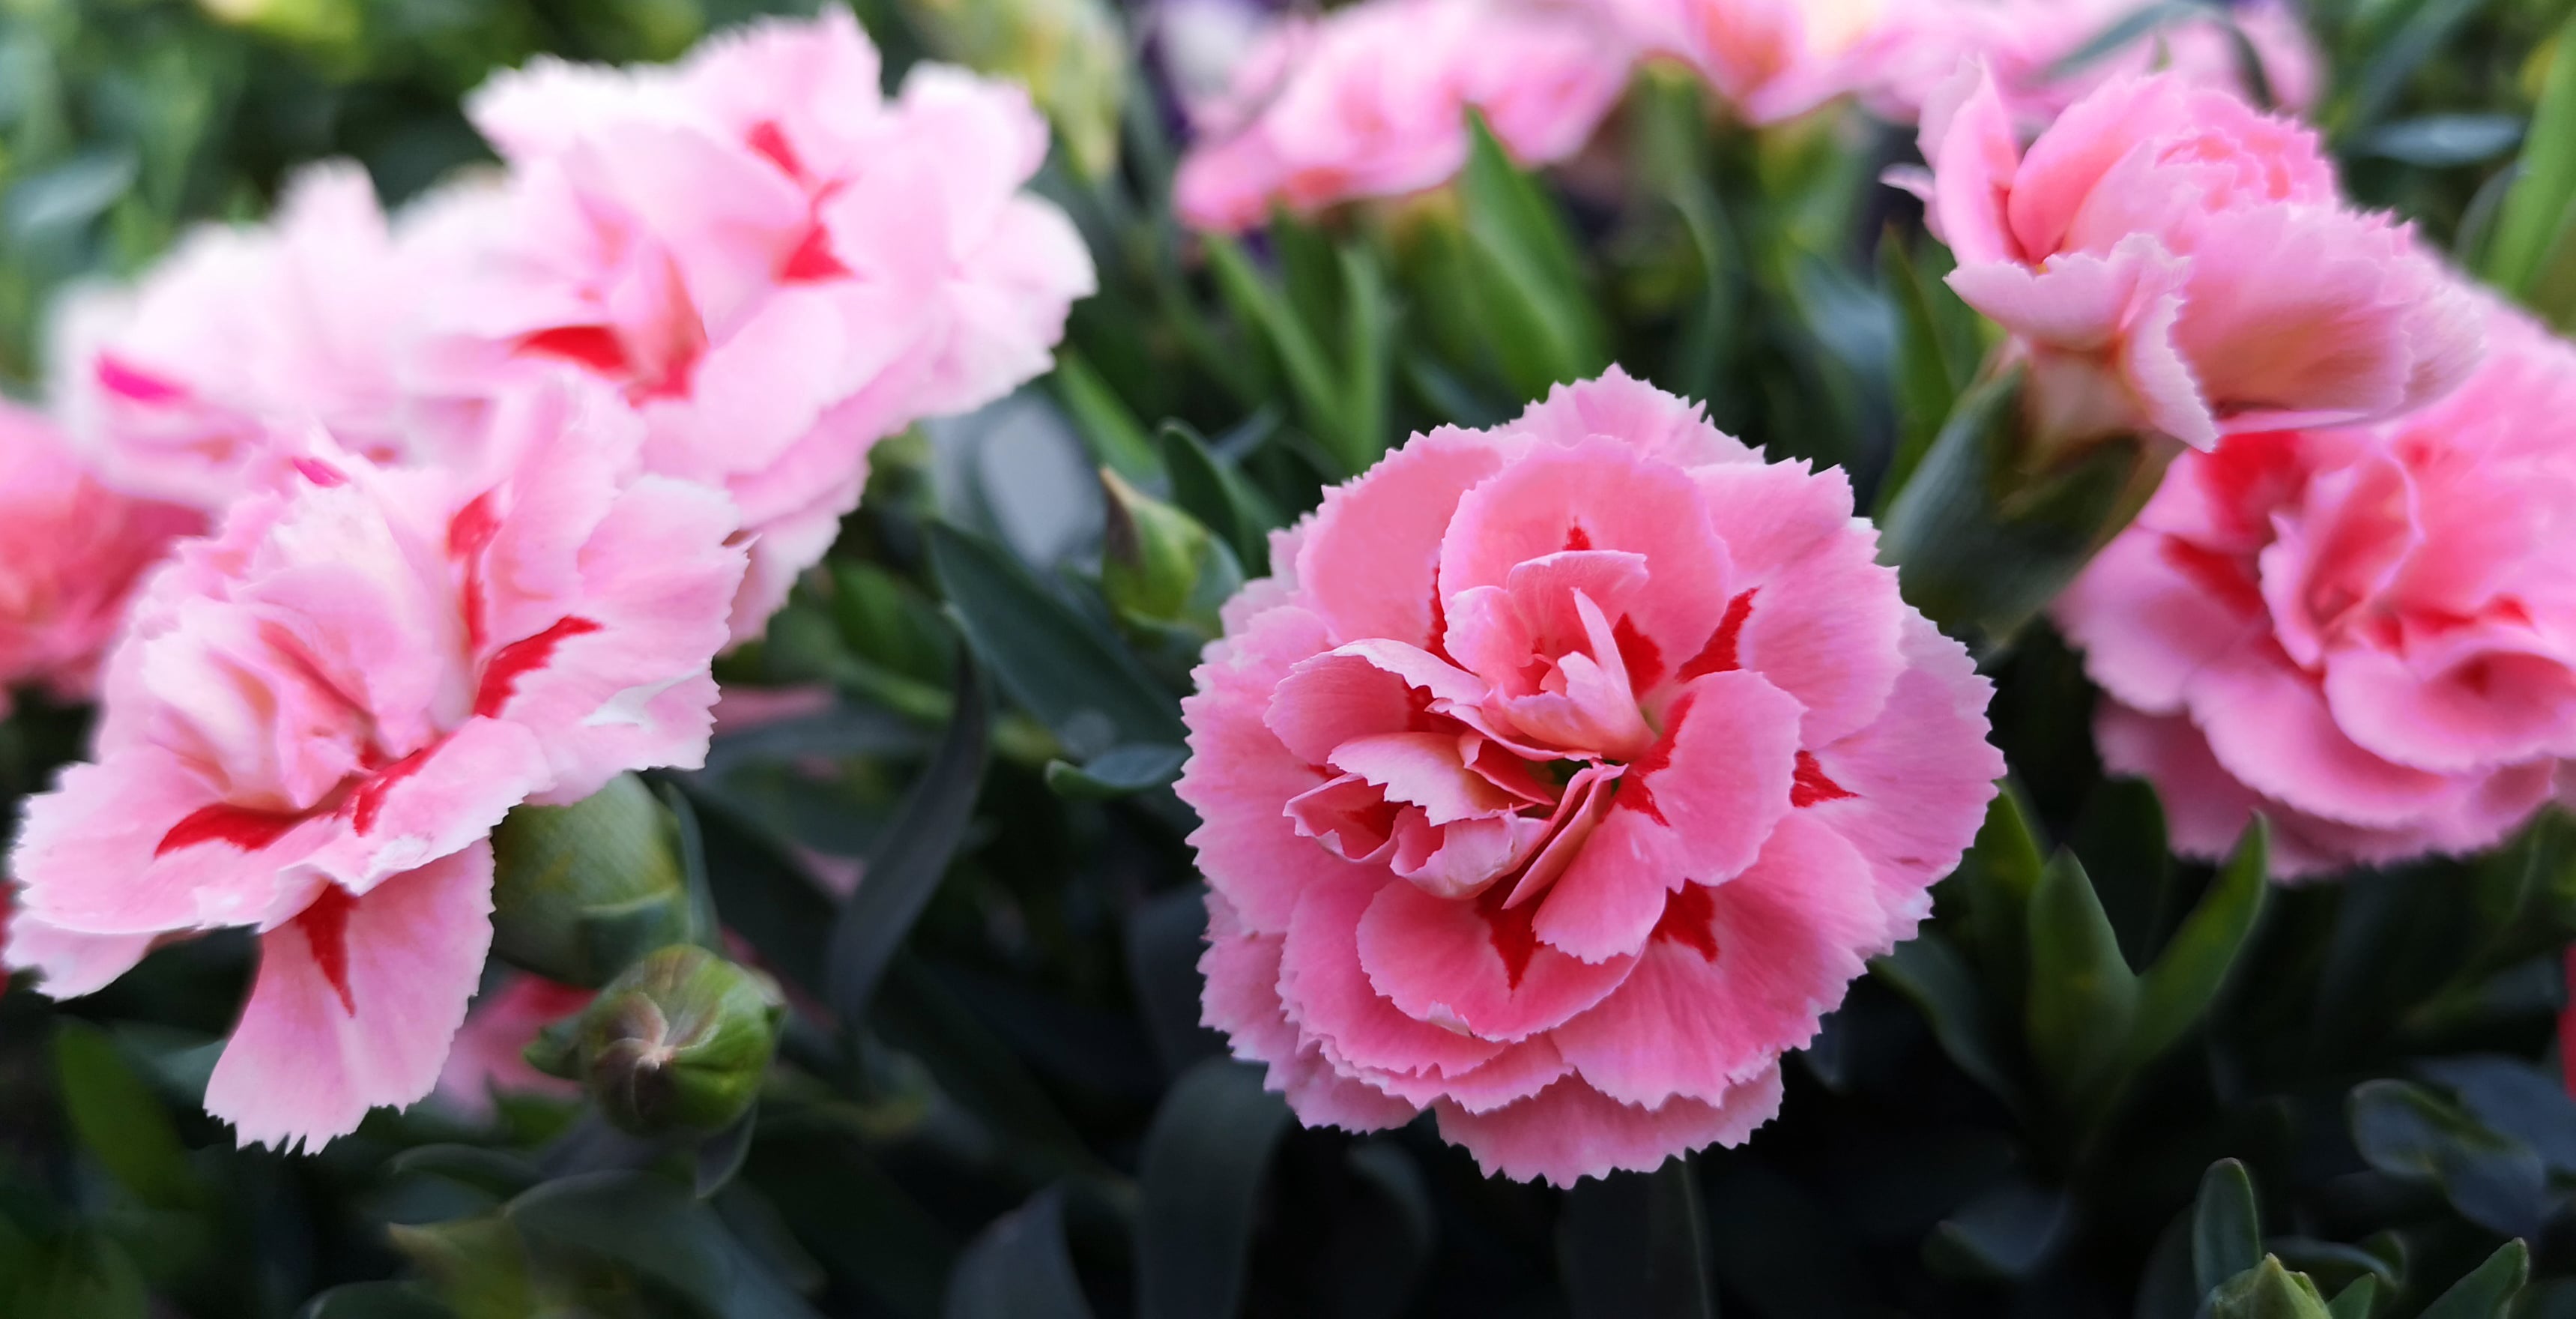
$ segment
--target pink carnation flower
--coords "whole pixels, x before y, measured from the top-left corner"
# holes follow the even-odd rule
[[[586,1009],[597,992],[521,972],[509,972],[473,1002],[454,1038],[434,1088],[441,1103],[468,1119],[486,1123],[496,1115],[496,1097],[504,1094],[572,1098],[581,1093],[574,1083],[539,1072],[525,1060],[524,1051],[544,1028]]]
[[[343,161],[309,168],[289,183],[272,222],[256,227],[201,227],[131,290],[87,290],[66,302],[54,348],[54,401],[67,432],[108,485],[214,513],[274,478],[280,452],[296,449],[308,427],[324,425],[349,451],[380,462],[437,457],[437,431],[414,413],[403,377],[406,332],[420,295],[362,168]]]
[[[492,829],[513,805],[579,801],[620,771],[702,761],[716,689],[708,670],[744,567],[730,505],[705,487],[637,473],[632,418],[613,402],[552,385],[502,399],[487,447],[490,469],[388,469],[326,449],[295,460],[296,480],[239,502],[214,538],[186,543],[137,600],[129,633],[110,659],[95,763],[75,765],[29,807],[11,867],[24,886],[7,957],[59,997],[92,991],[126,970],[155,937],[245,925],[261,934],[259,977],[209,1085],[206,1104],[250,1142],[319,1143],[354,1129],[369,1106],[410,1104],[430,1091],[481,971],[491,935]]]
[[[2559,758],[2576,754],[2576,569],[2566,558],[2566,528],[2576,516],[2576,351],[2501,309],[2490,315],[2494,350],[2473,379],[2444,401],[2382,427],[2234,435],[2213,452],[2181,457],[2135,525],[2110,545],[2058,605],[2057,616],[2109,698],[2096,720],[2101,752],[2111,770],[2150,779],[2164,798],[2178,852],[2217,857],[2258,808],[2275,824],[2274,873],[2286,878],[2491,846],[2551,797]]]
[[[1966,70],[1924,116],[1922,143],[1934,170],[1931,219],[1960,262],[1950,282],[1967,302],[2006,328],[2029,367],[2034,422],[2054,444],[2144,428],[2204,449],[2231,432],[2373,420],[2413,409],[2449,390],[2474,366],[2481,341],[2477,306],[2400,223],[2345,207],[2313,131],[2171,74],[2115,80],[2079,102],[2023,152],[1992,77]]]
[[[1205,821],[1191,837],[1211,889],[1205,1015],[1309,1123],[1370,1129],[1402,1123],[1425,1107],[1491,1172],[1569,1183],[1714,1142],[1738,1143],[1777,1110],[1782,1053],[1803,1046],[1869,957],[1908,937],[1929,908],[1928,889],[1970,843],[2004,764],[1984,739],[1989,688],[1961,649],[1905,605],[1840,472],[1763,461],[1684,402],[1616,372],[1554,393],[1510,426],[1420,434],[1273,542],[1280,573],[1238,596],[1184,706],[1193,754],[1178,788]]]
[[[200,530],[202,520],[192,510],[127,498],[99,487],[46,420],[15,405],[0,402],[0,718],[7,717],[10,688],[38,688],[67,701],[93,696],[98,662],[121,627],[126,601],[140,578],[168,549],[173,539]]]
[[[1439,186],[1462,171],[1468,156],[1467,110],[1479,110],[1504,148],[1522,165],[1548,165],[1575,155],[1616,102],[1627,81],[1631,53],[1610,26],[1584,13],[1497,0],[1367,0],[1317,20],[1291,19],[1273,29],[1238,66],[1230,96],[1200,111],[1202,139],[1183,160],[1175,180],[1175,206],[1184,222],[1202,230],[1237,231],[1259,225],[1276,202],[1302,214],[1350,200],[1400,196]]]
[[[1837,96],[1859,89],[1872,71],[1872,55],[1902,6],[1887,0],[1607,0],[1643,44],[1688,61],[1747,123],[1768,124],[1798,116]]]
[[[860,496],[870,446],[918,419],[979,408],[1048,369],[1071,302],[1095,288],[1089,254],[1063,213],[1021,190],[1047,155],[1047,127],[1018,88],[934,63],[916,66],[895,100],[880,96],[878,56],[847,11],[831,7],[813,21],[760,23],[702,45],[683,65],[622,70],[545,61],[497,77],[471,98],[468,111],[512,168],[507,185],[475,187],[433,202],[423,238],[445,280],[432,359],[434,376],[460,389],[534,363],[572,363],[619,387],[646,419],[649,468],[726,488],[753,534],[752,570],[733,621],[737,639],[756,635],[797,574],[820,558]]]
[[[2248,93],[2240,49],[2227,24],[2212,17],[2187,17],[2166,23],[2115,51],[2060,77],[2057,66],[2092,41],[2150,6],[2151,0],[1918,0],[1895,9],[1864,55],[1863,97],[1874,112],[1901,122],[1915,122],[1966,61],[1982,61],[1993,75],[1999,92],[2018,123],[2046,124],[2090,92],[2117,78],[2164,70],[2189,83],[2239,94]],[[2289,0],[2252,0],[2231,6],[2230,15],[2259,60],[2276,105],[2300,113],[2313,106],[2320,91],[2322,56]]]

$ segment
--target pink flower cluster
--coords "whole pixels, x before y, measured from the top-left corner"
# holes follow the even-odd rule
[[[2014,353],[2028,365],[2032,424],[2047,446],[2145,429],[2206,450],[2225,433],[2385,419],[2420,406],[2454,387],[2476,363],[2482,335],[2475,301],[2400,223],[2346,207],[2313,130],[2172,74],[2114,80],[2077,103],[2023,151],[2012,116],[1988,74],[1965,69],[1924,117],[1922,144],[1933,171],[1928,200],[1933,226],[1959,259],[1950,283],[1967,302],[2012,333]]]
[[[2275,105],[2302,113],[2314,104],[2320,92],[2322,58],[2291,0],[2251,0],[2230,5],[2225,21],[2213,14],[2168,20],[2117,50],[2068,70],[2063,63],[2098,38],[2151,7],[2140,0],[1917,0],[1889,5],[1862,61],[1865,71],[1854,88],[1874,112],[1897,122],[1916,122],[1964,62],[1983,62],[2017,121],[2044,125],[2098,87],[2117,78],[2163,71],[2195,86],[2236,93],[2251,92],[2234,28],[2256,58]]]
[[[1089,257],[1064,215],[1022,191],[1046,152],[1045,127],[1019,90],[937,65],[920,65],[893,100],[879,95],[876,55],[844,10],[813,21],[756,25],[670,68],[619,71],[550,64],[497,78],[471,106],[507,166],[389,222],[355,167],[326,165],[296,180],[271,227],[198,233],[134,291],[85,294],[64,312],[54,402],[67,440],[22,412],[0,414],[0,682],[103,697],[93,756],[30,805],[8,868],[19,885],[5,958],[58,997],[99,989],[160,942],[233,926],[259,934],[258,977],[206,1094],[246,1141],[317,1144],[354,1129],[371,1106],[416,1102],[436,1085],[491,945],[492,829],[515,805],[576,802],[628,770],[702,764],[717,696],[711,660],[762,625],[859,499],[869,445],[919,418],[979,407],[1047,369],[1070,303],[1093,287]]]
[[[1366,1129],[1401,1124],[1425,1108],[1491,1172],[1568,1183],[1713,1142],[1737,1143],[1777,1110],[1782,1053],[1805,1045],[1867,958],[1910,936],[1978,825],[2004,764],[1984,739],[1987,688],[1962,650],[1904,604],[1840,473],[1771,462],[1708,425],[1694,406],[1618,374],[1563,389],[1502,428],[1420,434],[1273,542],[1279,572],[1234,600],[1184,707],[1193,752],[1178,789],[1205,821],[1192,838],[1211,891],[1205,1013],[1308,1122]]]
[[[2106,766],[2154,782],[2164,799],[2178,851],[2215,857],[2258,808],[2274,822],[2276,873],[2287,878],[2492,846],[2550,798],[2561,758],[2576,755],[2576,575],[2565,555],[2576,495],[2576,349],[2500,307],[2487,312],[2493,346],[2485,365],[2451,397],[2387,425],[2233,435],[2212,452],[2180,458],[2138,523],[2109,547],[2059,604],[2058,616],[2108,697],[2096,727]]]

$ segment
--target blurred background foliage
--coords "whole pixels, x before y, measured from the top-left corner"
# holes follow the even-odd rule
[[[1000,405],[880,445],[867,502],[765,640],[724,661],[729,687],[823,687],[825,709],[720,737],[707,769],[660,783],[690,842],[692,883],[735,942],[783,982],[791,1012],[755,1118],[712,1136],[631,1137],[574,1101],[506,1096],[488,1125],[425,1105],[304,1158],[238,1148],[197,1104],[250,966],[246,939],[174,946],[103,994],[58,1006],[16,987],[0,995],[0,1315],[37,1317],[538,1315],[883,1316],[1856,1316],[2576,1316],[2576,1121],[2554,1035],[2576,923],[2576,825],[2554,815],[2498,854],[2276,892],[2261,885],[2260,833],[2221,868],[2174,862],[2152,792],[2100,776],[2081,666],[2043,629],[1991,654],[1997,732],[2017,775],[1922,939],[1882,962],[1791,1069],[1785,1116],[1747,1146],[1564,1192],[1487,1180],[1423,1126],[1369,1138],[1301,1130],[1196,1021],[1201,912],[1176,797],[1177,697],[1225,589],[1267,569],[1264,535],[1419,426],[1500,421],[1548,384],[1623,362],[1775,453],[1850,467],[1866,504],[1910,473],[1976,374],[1988,333],[1938,282],[1946,259],[1880,170],[1911,157],[1907,135],[1838,108],[1757,135],[1712,115],[1692,79],[1649,68],[1594,154],[1542,181],[1485,142],[1454,187],[1237,241],[1185,239],[1164,205],[1179,116],[1154,75],[1153,15],[1074,0],[917,0],[860,9],[893,69],[930,52],[1026,77],[1061,131],[1043,187],[1075,214],[1101,263],[1103,293],[1079,307],[1056,374]],[[256,218],[295,163],[340,154],[364,161],[390,204],[486,157],[456,106],[489,70],[544,52],[588,60],[664,59],[763,6],[739,0],[0,0],[0,379],[35,387],[47,299],[73,278],[131,275],[196,220]],[[2468,260],[2485,258],[2576,3],[2566,0],[2311,0],[2333,73],[2319,119],[2363,200],[2399,208]],[[0,810],[79,753],[84,714],[26,704],[0,731]],[[2550,281],[2576,254],[2564,223],[2530,243],[2533,301],[2564,320]],[[847,899],[824,876],[862,860],[867,880]]]

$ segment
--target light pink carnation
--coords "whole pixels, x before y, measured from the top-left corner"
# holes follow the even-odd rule
[[[2083,96],[2116,78],[2164,70],[2191,84],[2242,94],[2248,92],[2240,49],[2226,22],[2211,16],[2185,17],[2163,24],[2120,49],[2060,76],[2057,66],[2098,37],[2150,7],[2152,0],[1920,0],[1895,7],[1863,56],[1862,95],[1874,112],[1901,122],[1915,122],[1965,61],[1983,61],[2017,122],[2045,125]],[[2230,15],[2259,60],[2276,104],[2295,113],[2312,107],[2320,90],[2322,56],[2289,0],[2252,0],[2231,6]]]
[[[1881,37],[1895,19],[1903,0],[1607,0],[1607,5],[1644,46],[1674,55],[1690,63],[1746,122],[1768,124],[1801,115],[1836,96],[1862,88],[1870,74]]]
[[[1533,167],[1567,159],[1582,147],[1620,96],[1631,64],[1630,51],[1609,25],[1584,12],[1498,0],[1367,0],[1317,19],[1289,18],[1268,34],[1238,66],[1230,96],[1200,112],[1203,137],[1182,162],[1175,181],[1175,205],[1184,222],[1202,230],[1235,231],[1259,225],[1275,202],[1300,213],[1355,199],[1399,196],[1439,186],[1459,173],[1468,158],[1467,111],[1478,110],[1516,162]]]
[[[186,543],[138,598],[128,634],[110,659],[95,763],[71,766],[54,790],[31,801],[11,867],[24,886],[7,961],[40,971],[56,997],[90,992],[125,971],[156,936],[248,925],[262,935],[259,977],[207,1090],[208,1110],[234,1123],[245,1142],[318,1143],[352,1130],[371,1105],[412,1103],[430,1091],[481,971],[490,939],[491,829],[515,804],[576,802],[623,770],[702,761],[716,689],[708,670],[744,567],[729,503],[705,487],[638,473],[632,416],[611,400],[551,385],[502,399],[486,447],[490,469],[388,469],[324,448],[294,459],[295,480],[238,502],[215,537]]]
[[[590,1006],[597,992],[521,972],[508,972],[473,1003],[456,1035],[436,1082],[436,1095],[447,1107],[474,1121],[489,1121],[497,1113],[496,1097],[507,1094],[570,1098],[580,1094],[576,1084],[538,1071],[525,1060],[525,1050],[543,1029]]]
[[[2006,328],[2029,367],[2034,421],[2051,443],[2145,428],[2204,449],[2229,432],[2378,420],[2423,404],[2454,386],[2475,364],[2481,338],[2477,306],[2400,223],[2345,207],[2313,131],[2171,74],[2115,80],[2078,103],[2022,153],[2011,117],[1990,76],[1965,70],[1924,117],[1922,145],[1934,167],[1931,219],[1960,262],[1950,282],[1967,302]]]
[[[0,402],[0,719],[8,715],[10,688],[37,688],[66,701],[93,696],[98,663],[122,624],[126,600],[146,570],[161,558],[175,538],[200,530],[203,520],[189,509],[127,498],[98,486],[48,421],[16,405]]]
[[[2551,797],[2559,757],[2576,755],[2576,567],[2567,560],[2568,528],[2576,522],[2576,351],[2508,312],[2494,311],[2487,363],[2450,398],[2382,427],[2234,435],[2213,452],[2180,458],[2139,520],[2100,556],[2058,605],[2058,617],[2108,696],[2096,726],[2104,760],[2113,771],[2148,778],[2164,796],[2177,851],[2219,856],[2257,808],[2275,824],[2274,873],[2288,878],[2491,846]]]
[[[921,418],[975,409],[1049,369],[1070,303],[1095,288],[1088,252],[1062,212],[1021,190],[1046,157],[1047,127],[1018,88],[934,63],[916,66],[895,100],[880,96],[878,55],[847,11],[830,7],[813,20],[764,22],[703,44],[684,64],[622,70],[544,60],[496,78],[472,97],[468,111],[512,168],[506,185],[472,187],[433,202],[422,240],[443,272],[431,369],[451,389],[508,375],[531,362],[570,362],[618,386],[646,419],[648,467],[728,489],[754,537],[751,574],[733,620],[737,639],[757,634],[797,573],[820,558],[860,496],[870,445]]]
[[[439,431],[415,408],[403,377],[403,360],[420,294],[362,168],[342,161],[308,168],[289,183],[272,222],[260,226],[200,228],[132,289],[83,291],[66,301],[53,350],[54,403],[67,432],[107,483],[122,490],[219,514],[238,496],[267,484],[310,427],[323,426],[349,451],[380,462],[438,457]]]
[[[1840,473],[1764,461],[1678,399],[1617,373],[1560,390],[1506,427],[1420,434],[1273,542],[1280,573],[1238,596],[1184,706],[1193,754],[1178,788],[1205,821],[1191,838],[1211,889],[1205,1015],[1309,1123],[1368,1129],[1401,1123],[1425,1107],[1491,1172],[1568,1183],[1715,1142],[1738,1143],[1777,1110],[1782,1053],[1805,1045],[1867,959],[1909,936],[1980,821],[2004,764],[1984,739],[1989,688],[1962,650],[1904,604]]]

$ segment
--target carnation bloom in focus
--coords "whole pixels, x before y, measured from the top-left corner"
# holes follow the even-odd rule
[[[1469,154],[1468,110],[1479,111],[1506,152],[1525,167],[1556,163],[1580,151],[1623,91],[1631,63],[1626,46],[1607,23],[1585,12],[1496,0],[1368,0],[1318,19],[1290,18],[1273,29],[1237,66],[1229,95],[1198,111],[1201,140],[1184,159],[1175,178],[1175,208],[1186,223],[1203,230],[1236,231],[1259,225],[1275,203],[1304,214],[1350,200],[1400,196],[1440,186],[1462,171]]]
[[[2115,78],[2164,71],[2191,84],[2250,95],[2244,60],[2248,48],[2258,61],[2274,104],[2301,113],[2314,104],[2322,81],[2322,57],[2290,0],[2255,0],[2230,5],[2224,18],[2214,14],[2178,17],[2140,33],[2123,47],[2070,69],[2063,62],[2095,40],[2152,7],[2153,0],[1921,0],[1894,6],[1864,55],[1859,91],[1872,110],[1897,122],[1915,122],[1966,60],[1983,62],[2016,122],[2043,126],[2085,95]]]
[[[2474,302],[2395,220],[2346,208],[2314,131],[2172,74],[2114,80],[2072,107],[2023,152],[1992,77],[1966,69],[1924,115],[1922,144],[1934,170],[1930,218],[1959,261],[1950,283],[1970,305],[2002,325],[2029,371],[2029,414],[2044,446],[2144,429],[2205,450],[2226,433],[2380,420],[2446,393],[2476,364],[2481,322]]]
[[[120,490],[220,514],[236,497],[267,484],[310,426],[322,425],[349,451],[379,462],[445,458],[442,429],[408,390],[403,360],[420,294],[362,168],[343,161],[309,168],[288,183],[274,217],[263,226],[199,228],[134,288],[83,290],[67,300],[52,347],[53,401],[68,434],[105,482]]]
[[[11,868],[24,887],[7,954],[57,998],[92,991],[124,972],[156,937],[244,925],[261,936],[258,978],[207,1089],[206,1105],[250,1142],[318,1143],[352,1130],[371,1105],[412,1103],[430,1091],[481,972],[491,937],[492,829],[514,805],[579,801],[620,771],[702,761],[716,692],[708,668],[744,567],[731,507],[717,491],[637,471],[634,418],[612,400],[556,383],[500,399],[484,447],[489,467],[386,469],[313,441],[280,489],[244,497],[212,538],[187,542],[145,588],[109,667],[95,763],[75,765],[29,806]]]
[[[1771,462],[1708,425],[1694,407],[1616,372],[1557,392],[1502,428],[1420,434],[1273,542],[1279,572],[1234,599],[1184,706],[1193,753],[1177,789],[1205,822],[1191,837],[1211,890],[1205,1015],[1309,1123],[1368,1129],[1400,1124],[1425,1108],[1491,1172],[1563,1183],[1745,1136],[1777,1110],[1782,1053],[1805,1044],[1869,957],[1908,937],[1929,908],[1928,889],[1972,839],[2004,764],[1984,739],[1989,688],[1960,647],[1903,604],[1841,473]]]
[[[0,719],[7,716],[11,688],[33,688],[68,701],[94,696],[98,663],[122,624],[126,600],[147,569],[160,559],[175,538],[199,530],[203,520],[189,509],[128,498],[99,487],[51,424],[31,411],[0,401]]]
[[[469,114],[511,167],[506,183],[470,185],[432,201],[422,223],[423,264],[444,272],[425,369],[441,388],[462,389],[536,365],[570,363],[617,386],[646,419],[648,468],[726,488],[752,534],[752,570],[733,622],[738,639],[757,634],[796,574],[819,559],[860,497],[869,447],[919,419],[979,408],[1048,370],[1071,302],[1095,288],[1089,254],[1063,213],[1021,190],[1047,155],[1047,127],[1019,88],[936,63],[915,66],[896,99],[880,95],[878,55],[847,11],[832,7],[814,20],[763,22],[705,43],[682,64],[622,70],[542,60],[496,77],[470,99]]]
[[[2274,822],[2274,872],[2284,879],[2492,846],[2551,797],[2559,758],[2576,753],[2576,565],[2567,558],[2567,528],[2576,517],[2576,350],[2501,308],[2491,313],[2492,350],[2483,367],[2448,399],[2384,426],[2233,435],[2212,452],[2181,457],[2136,523],[2109,546],[2057,606],[2058,618],[2107,696],[2095,730],[2107,768],[2152,781],[2164,799],[2179,853],[2217,857],[2257,808]]]

